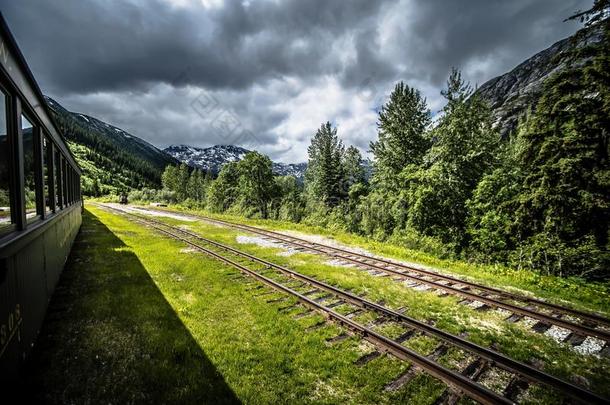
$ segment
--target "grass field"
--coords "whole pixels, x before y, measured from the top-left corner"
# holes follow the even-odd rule
[[[444,388],[442,384],[421,372],[399,391],[389,392],[383,388],[410,366],[389,356],[382,356],[362,366],[353,363],[373,348],[354,337],[332,345],[326,340],[342,332],[333,324],[309,331],[308,327],[322,320],[318,315],[295,319],[294,315],[303,309],[283,311],[288,302],[267,303],[280,294],[260,296],[255,282],[237,278],[237,271],[123,218],[95,207],[87,206],[81,231],[50,307],[32,363],[28,385],[34,399],[57,403],[334,403],[432,403]],[[372,300],[383,300],[391,307],[407,306],[409,316],[434,321],[437,326],[481,344],[494,347],[518,359],[543,365],[546,370],[566,379],[585,378],[596,391],[609,395],[610,364],[607,359],[581,355],[549,338],[531,333],[519,325],[509,325],[492,312],[478,312],[457,304],[454,298],[440,298],[431,293],[412,291],[386,278],[377,278],[355,269],[328,265],[325,258],[307,254],[279,256],[280,250],[236,242],[237,232],[197,222],[186,222],[165,218],[156,218],[166,222],[185,226],[208,237],[237,247],[330,283],[365,294]],[[425,338],[407,343],[424,354],[433,348]],[[554,395],[541,391],[531,402],[556,403]]]
[[[122,218],[95,208],[88,208],[84,215],[83,227],[51,304],[31,366],[28,389],[36,399],[56,403],[234,403],[238,402],[251,403],[385,403],[409,401],[425,403],[443,390],[442,384],[422,374],[416,377],[417,384],[399,392],[383,392],[384,385],[405,370],[408,365],[390,357],[383,356],[362,367],[353,366],[353,362],[370,349],[354,338],[331,345],[325,340],[339,333],[338,327],[330,325],[308,332],[306,328],[321,319],[317,316],[294,319],[292,314],[277,311],[284,303],[272,304],[265,302],[274,296],[255,297],[249,282],[233,280],[236,271],[202,255],[184,251],[181,244],[159,236]]]
[[[326,236],[348,245],[363,248],[373,253],[396,259],[408,261],[432,267],[450,274],[467,277],[472,280],[485,284],[532,295],[547,299],[558,304],[567,305],[580,309],[599,312],[610,318],[610,283],[591,282],[575,277],[565,278],[544,275],[525,269],[515,269],[497,265],[483,265],[454,260],[440,259],[424,252],[409,249],[389,243],[382,242],[350,233],[319,227],[283,221],[250,219],[239,216],[213,213],[202,211],[187,209],[180,206],[173,206],[169,208],[157,208],[204,215],[215,218],[262,227],[270,230],[293,231]]]
[[[403,307],[408,307],[406,314],[416,319],[433,321],[435,326],[457,335],[468,336],[469,340],[487,347],[492,347],[514,358],[524,362],[543,366],[544,370],[564,379],[574,381],[583,377],[588,381],[592,389],[610,395],[610,388],[607,383],[610,379],[610,359],[593,356],[584,356],[576,352],[566,344],[557,343],[550,337],[534,333],[521,323],[513,324],[504,321],[505,316],[495,311],[481,312],[469,307],[458,304],[459,298],[451,297],[440,298],[434,292],[416,291],[393,281],[389,278],[374,277],[357,269],[330,265],[327,258],[316,255],[300,253],[288,256],[284,255],[282,249],[263,247],[253,244],[241,244],[236,241],[236,237],[245,233],[199,222],[186,222],[164,217],[155,218],[174,225],[185,226],[211,239],[220,241],[261,257],[340,287],[349,289],[358,294],[365,294],[369,300],[385,302],[387,306],[397,309]],[[434,348],[428,347],[423,351],[430,350]],[[608,297],[601,298],[607,301]]]

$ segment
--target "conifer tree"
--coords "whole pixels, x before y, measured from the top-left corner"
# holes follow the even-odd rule
[[[447,89],[441,93],[448,100],[438,124],[432,131],[431,135],[435,142],[425,158],[427,166],[412,175],[410,181],[416,184],[410,197],[409,210],[409,224],[425,235],[437,237],[443,242],[453,244],[457,250],[461,249],[466,241],[464,232],[467,216],[466,203],[482,176],[491,168],[495,161],[494,152],[499,143],[499,135],[493,130],[491,112],[486,102],[473,92],[470,86],[464,82],[459,71],[453,68],[447,83]]]
[[[357,148],[353,146],[349,146],[346,150],[343,160],[343,164],[345,176],[345,179],[347,190],[353,185],[358,183],[363,184],[366,182],[365,173],[362,156],[360,152]]]
[[[176,191],[177,197],[181,201],[186,199],[188,195],[187,191],[188,183],[190,176],[189,167],[183,162],[179,167],[177,175],[176,185],[177,187]]]
[[[207,197],[207,207],[213,211],[218,212],[223,212],[232,206],[236,201],[239,196],[239,172],[237,162],[230,162],[223,165],[217,179],[213,181],[208,190]]]
[[[199,202],[203,202],[205,195],[205,189],[204,176],[201,170],[196,169],[191,172],[187,185],[187,193],[188,197],[194,201]]]
[[[524,176],[523,191],[519,198],[516,213],[517,228],[525,240],[524,246],[531,266],[540,268],[547,272],[561,275],[576,274],[592,277],[608,277],[610,264],[609,242],[610,222],[610,205],[607,200],[610,195],[610,158],[609,153],[610,121],[610,23],[608,19],[600,22],[604,37],[600,43],[590,45],[578,50],[578,60],[585,60],[584,65],[570,67],[554,75],[545,83],[544,94],[528,124],[524,137],[525,144],[522,160]]]
[[[302,195],[302,189],[294,176],[279,176],[275,179],[280,198],[281,198],[279,210],[277,217],[282,220],[287,220],[295,222],[300,222],[305,213],[305,202]]]
[[[377,183],[393,185],[397,182],[398,176],[407,165],[420,165],[423,161],[423,157],[431,145],[430,141],[426,134],[426,130],[431,121],[430,114],[426,101],[416,89],[410,87],[402,82],[395,86],[388,102],[383,106],[379,114],[378,127],[378,140],[370,144],[375,160],[375,179]]]
[[[164,188],[172,192],[176,192],[178,188],[177,174],[178,168],[173,165],[168,165],[165,169],[162,175],[162,184]]]
[[[580,22],[584,22],[587,27],[600,22],[604,22],[604,20],[607,20],[610,13],[610,0],[594,0],[593,6],[589,9],[585,11],[581,11],[574,14],[565,20],[579,20]]]
[[[313,138],[311,144],[308,148],[309,160],[305,178],[306,184],[306,189],[309,197],[312,201],[321,202],[329,207],[335,206],[345,197],[344,184],[343,186],[344,177],[342,161],[344,152],[344,147],[342,142],[338,137],[336,128],[333,129],[329,121],[320,127]]]

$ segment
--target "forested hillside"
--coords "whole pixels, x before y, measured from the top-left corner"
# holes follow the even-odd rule
[[[187,166],[167,168],[163,177],[166,198],[204,207],[209,210],[307,223],[345,230],[381,240],[387,240],[441,256],[534,269],[544,274],[575,275],[591,278],[609,278],[610,173],[609,152],[610,83],[609,22],[595,17],[586,28],[567,40],[562,49],[560,67],[545,75],[534,101],[527,105],[520,105],[513,132],[504,133],[489,99],[490,91],[474,91],[457,70],[453,70],[442,93],[447,103],[433,126],[430,111],[419,91],[402,82],[398,83],[378,117],[378,139],[370,144],[374,157],[374,173],[370,180],[365,176],[362,156],[356,148],[344,146],[336,129],[329,122],[322,124],[312,138],[304,187],[300,186],[293,177],[274,177],[270,159],[256,152],[247,153],[242,161],[224,165],[217,179],[213,180],[197,170],[190,175]],[[597,41],[581,40],[590,37],[591,32],[598,32]],[[607,17],[607,9],[597,16]]]
[[[84,194],[96,196],[146,187],[159,187],[161,183],[161,173],[168,164],[177,164],[176,160],[143,140],[127,133],[120,129],[89,116],[68,111],[55,101],[47,97],[46,99],[56,121],[65,135],[72,151],[83,170],[82,185]]]

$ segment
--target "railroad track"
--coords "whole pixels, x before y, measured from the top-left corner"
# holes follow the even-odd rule
[[[447,384],[447,388],[436,402],[456,403],[463,394],[484,404],[513,403],[536,384],[558,392],[578,403],[610,403],[608,400],[582,387],[557,378],[531,366],[514,360],[500,353],[473,343],[364,298],[313,278],[186,230],[149,218],[109,206],[102,206],[127,216],[137,222],[172,238],[183,242],[192,248],[234,267],[275,290],[293,297],[304,306],[321,313],[326,317],[375,345],[378,350],[362,357],[357,363],[364,363],[386,352],[411,363]],[[405,346],[409,340],[419,336],[425,336],[434,340],[435,348],[431,353],[421,354]],[[485,378],[503,373],[506,382],[501,390],[493,390],[485,386]],[[407,382],[414,374],[412,366],[407,372],[388,385],[397,388]],[[366,313],[372,313],[376,317],[366,325],[357,321]],[[454,367],[443,366],[440,362],[446,355],[454,360]],[[393,337],[379,330],[390,324],[394,326]],[[331,340],[341,340],[348,335],[342,334]],[[292,304],[282,310],[294,308],[297,304]],[[267,302],[279,302],[283,299],[274,299]]]
[[[480,303],[479,310],[500,309],[510,312],[506,319],[510,322],[517,322],[529,318],[538,321],[530,327],[537,333],[543,333],[555,326],[561,341],[569,342],[572,346],[576,347],[588,341],[598,348],[597,353],[610,354],[610,319],[600,315],[562,306],[535,298],[517,294],[443,274],[411,266],[401,263],[307,240],[260,228],[207,217],[189,215],[208,222],[249,232],[297,249],[325,255],[352,264],[376,274],[383,273],[390,276],[397,281],[405,281],[409,283],[409,287],[422,289],[422,287],[440,292],[444,295],[451,295],[463,297],[463,304]],[[137,208],[144,211],[152,211],[142,208]]]

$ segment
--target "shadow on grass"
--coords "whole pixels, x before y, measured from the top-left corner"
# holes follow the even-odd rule
[[[240,403],[238,399],[163,296],[136,255],[125,249],[125,244],[91,213],[85,210],[83,224],[52,300],[38,341],[23,378],[21,388],[31,401],[52,403]]]

